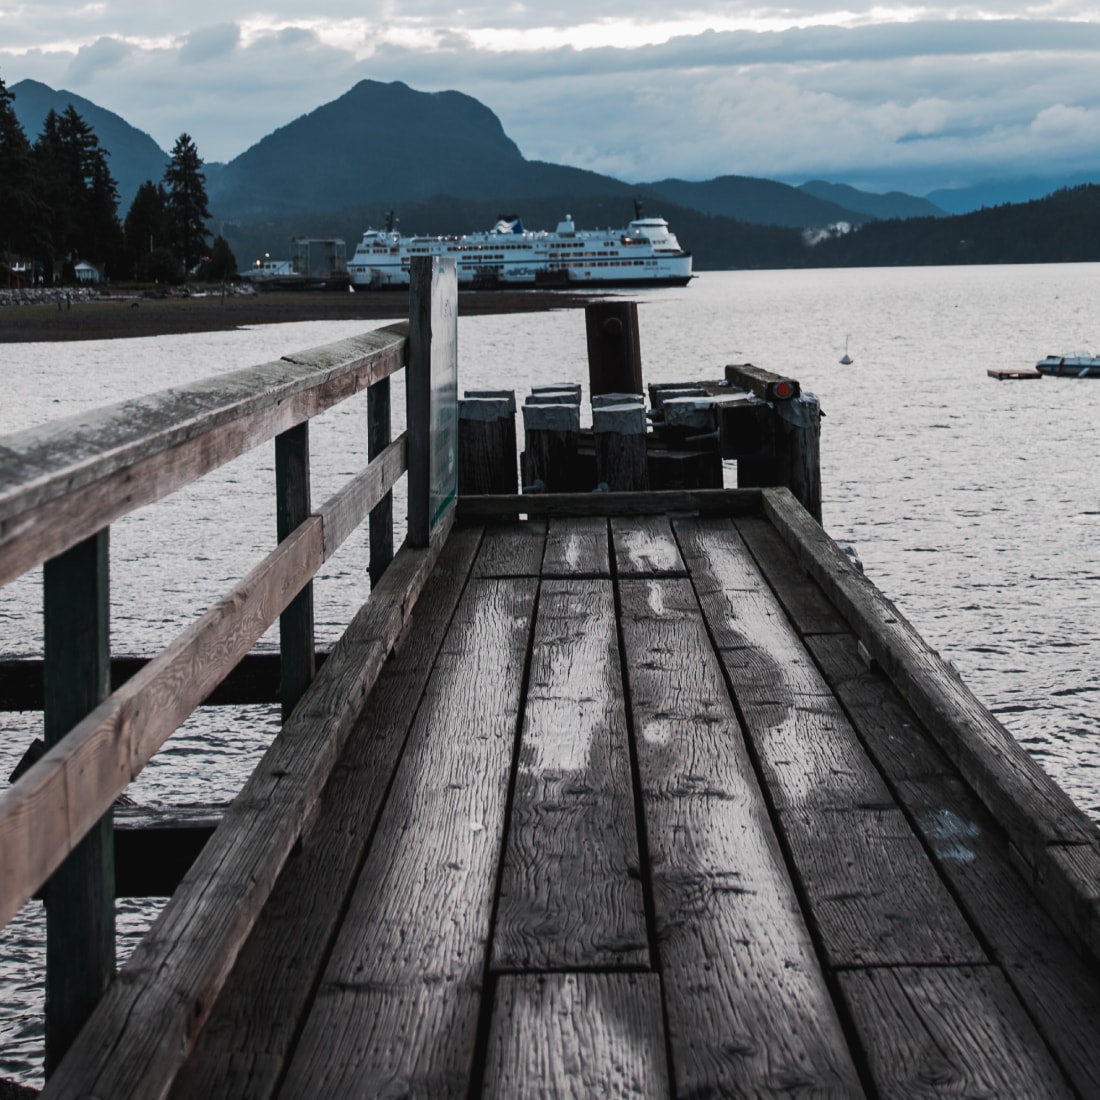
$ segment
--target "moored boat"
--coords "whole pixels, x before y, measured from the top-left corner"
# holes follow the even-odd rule
[[[347,267],[352,285],[379,289],[409,286],[409,266],[413,255],[438,255],[456,258],[458,284],[466,288],[521,287],[640,287],[685,286],[692,277],[692,255],[683,249],[663,218],[643,217],[640,212],[624,229],[578,230],[568,214],[553,232],[526,230],[517,216],[503,216],[490,231],[459,236],[401,236],[390,216],[384,229],[367,229]]]
[[[1063,356],[1049,355],[1036,363],[1036,371],[1046,375],[1083,378],[1090,377],[1100,378],[1100,356],[1094,356],[1087,353],[1078,353],[1071,355]]]

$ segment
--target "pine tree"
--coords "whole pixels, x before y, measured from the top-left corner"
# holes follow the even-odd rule
[[[125,261],[126,270],[134,277],[147,279],[148,258],[156,249],[168,249],[171,236],[169,229],[167,194],[162,184],[147,180],[139,187],[124,221]]]
[[[15,98],[0,77],[0,165],[4,166],[0,172],[0,254],[13,258],[34,251],[33,223],[40,212],[35,193],[31,145],[14,111],[13,103]]]
[[[188,273],[206,250],[206,245],[210,235],[206,225],[210,215],[205,187],[205,176],[201,170],[203,162],[194,143],[188,134],[184,133],[177,140],[164,176],[169,223],[175,249]]]

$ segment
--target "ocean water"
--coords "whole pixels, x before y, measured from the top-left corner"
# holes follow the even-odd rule
[[[689,288],[630,294],[637,301],[645,381],[720,378],[725,364],[747,362],[796,377],[822,401],[823,524],[835,538],[854,544],[868,575],[1077,802],[1100,820],[1100,380],[994,381],[987,368],[1030,368],[1042,355],[1100,348],[1100,264],[1040,266],[702,273]],[[273,452],[266,446],[168,500],[142,510],[112,527],[112,648],[119,653],[153,653],[230,586],[274,544]],[[149,340],[0,347],[0,434],[97,405],[270,359],[360,332],[361,322],[325,322]],[[129,792],[139,802],[169,804],[231,798],[278,727],[276,708],[220,708],[190,721],[141,775]],[[580,311],[459,319],[460,388],[515,388],[520,399],[532,383],[587,380],[584,321]],[[0,938],[0,1075],[38,1081],[41,1061],[41,908],[31,902]],[[365,461],[365,400],[357,398],[325,415],[311,433],[315,501],[320,502]],[[315,584],[319,639],[331,643],[367,591],[365,536],[352,538]],[[41,652],[40,577],[33,573],[0,592],[0,650],[9,655]],[[0,767],[5,777],[39,729],[40,715],[3,715]],[[120,953],[124,956],[155,914],[155,904],[120,902]],[[854,363],[839,364],[846,347]]]

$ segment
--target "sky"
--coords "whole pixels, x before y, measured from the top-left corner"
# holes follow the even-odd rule
[[[362,79],[399,80],[420,91],[459,90],[489,106],[525,157],[596,170],[630,182],[746,175],[797,182],[818,178],[916,194],[1005,176],[1091,172],[1100,182],[1100,7],[1095,0],[899,0],[866,7],[845,6],[844,0],[790,0],[786,7],[762,7],[750,0],[514,0],[453,6],[455,0],[262,0],[227,3],[209,0],[0,0],[0,76],[9,87],[26,77],[84,96],[150,134],[166,151],[186,131],[206,161],[228,161],[278,127],[338,97]]]

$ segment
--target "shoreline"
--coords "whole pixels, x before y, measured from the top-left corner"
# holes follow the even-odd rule
[[[371,322],[408,315],[409,296],[407,291],[311,292],[284,292],[245,294],[212,292],[152,299],[139,294],[100,296],[92,300],[75,300],[60,309],[56,302],[11,305],[0,308],[0,344],[116,339],[220,331],[266,324],[318,320],[360,320]],[[459,316],[535,312],[579,308],[601,295],[564,291],[521,290],[459,291]]]

